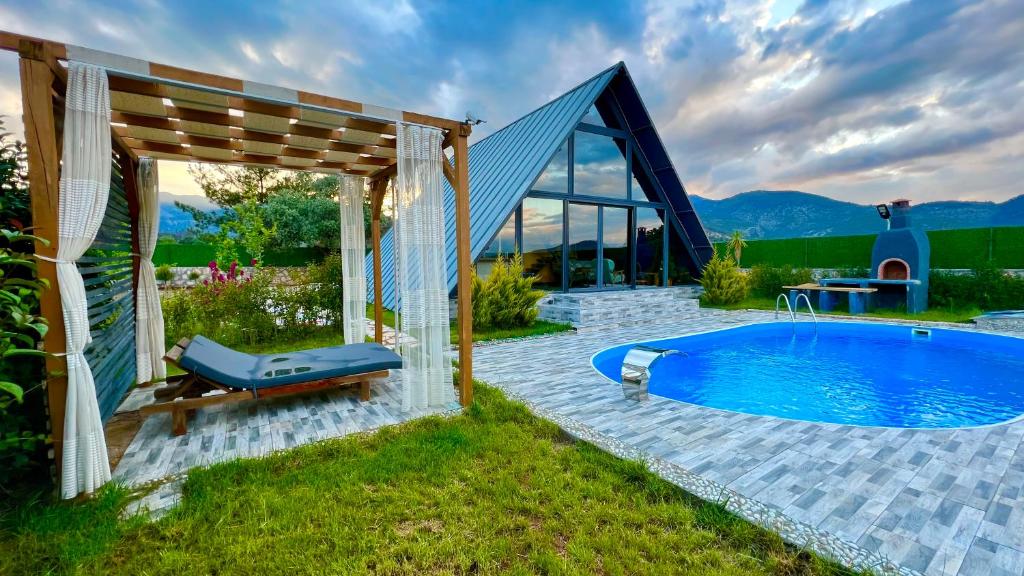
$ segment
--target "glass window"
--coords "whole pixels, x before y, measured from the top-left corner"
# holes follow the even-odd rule
[[[632,284],[631,272],[629,264],[630,256],[629,209],[616,207],[604,206],[602,210],[602,225],[603,255],[602,272],[604,285],[608,287],[623,286]]]
[[[551,159],[546,167],[534,185],[534,189],[550,192],[568,194],[568,145],[566,140]]]
[[[497,235],[487,247],[477,260],[476,265],[477,274],[482,278],[488,277],[493,264],[497,259],[499,255],[510,256],[516,251],[515,238],[516,214],[514,210],[500,230]]]
[[[526,272],[537,277],[535,284],[538,288],[562,289],[563,201],[557,200],[527,197],[523,202],[522,213],[522,253]]]
[[[626,160],[619,147],[621,140],[617,143],[615,138],[581,131],[577,131],[575,135],[574,154],[574,194],[622,199],[626,199],[627,189]]]
[[[606,127],[607,126],[597,109],[595,105],[592,105],[581,120],[581,122]]]
[[[638,285],[658,286],[662,284],[662,271],[664,262],[663,245],[664,224],[663,219],[664,211],[651,208],[636,208],[636,215],[636,263],[637,277],[636,281]]]
[[[584,288],[597,286],[598,263],[597,258],[598,232],[598,206],[592,205],[569,203],[569,288]]]
[[[692,261],[683,239],[676,231],[675,227],[669,226],[670,233],[669,238],[668,271],[669,281],[670,285],[680,285],[691,284],[695,282],[693,278]]]

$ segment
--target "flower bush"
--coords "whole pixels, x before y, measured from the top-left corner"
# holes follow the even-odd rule
[[[730,255],[724,257],[717,252],[705,267],[701,281],[704,292],[701,298],[703,302],[714,305],[727,305],[739,303],[747,297],[747,278],[741,271]]]
[[[271,275],[259,270],[248,275],[234,262],[225,270],[220,269],[216,262],[209,262],[210,277],[191,289],[181,290],[167,297],[162,303],[168,344],[173,343],[183,337],[192,337],[200,333],[227,346],[264,342],[273,338],[277,331],[276,321],[270,309],[272,298]]]
[[[229,347],[295,339],[308,335],[309,329],[340,328],[342,311],[341,259],[339,255],[331,255],[324,262],[292,273],[293,286],[274,286],[272,271],[256,268],[248,273],[234,261],[225,271],[214,262],[209,263],[209,278],[193,288],[179,291],[167,297],[163,303],[167,343],[171,344],[181,338],[201,334]],[[255,267],[259,263],[254,259],[249,263]]]

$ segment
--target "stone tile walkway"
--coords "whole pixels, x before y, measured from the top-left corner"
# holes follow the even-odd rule
[[[400,376],[394,373],[389,379],[376,381],[371,387],[371,400],[360,403],[357,389],[334,389],[318,393],[218,405],[200,409],[194,420],[190,421],[188,433],[179,437],[171,436],[170,414],[155,414],[145,421],[114,471],[113,477],[131,485],[138,485],[182,473],[191,468],[244,457],[261,456],[316,441],[370,430],[457,408],[457,404],[451,407],[403,412],[401,408]],[[145,403],[145,397],[129,400],[134,403]],[[152,388],[140,392],[152,398]]]
[[[625,399],[619,386],[601,377],[590,365],[590,355],[613,344],[666,337],[774,319],[772,313],[696,310],[658,324],[584,332],[480,346],[475,349],[475,376],[521,398],[570,429],[574,426],[593,431],[599,439],[620,443],[652,460],[665,477],[674,478],[672,470],[694,476],[762,504],[774,512],[769,521],[739,509],[752,520],[767,522],[794,540],[787,526],[811,530],[805,542],[828,550],[831,536],[850,546],[891,559],[909,571],[935,575],[1022,575],[1024,566],[1024,421],[982,428],[942,430],[885,429],[797,421],[722,411],[653,396],[642,402]],[[848,551],[840,557],[865,557]]]

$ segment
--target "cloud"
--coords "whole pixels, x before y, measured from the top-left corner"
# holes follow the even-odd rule
[[[569,2],[457,3],[447,0],[367,2],[224,2],[139,0],[135,2],[44,0],[0,7],[4,28],[171,64],[458,119],[468,110],[488,121],[473,132],[477,140],[548,101],[618,60],[625,60],[688,189],[715,197],[778,185],[865,203],[898,195],[918,200],[961,197],[1004,199],[1024,192],[1018,183],[1024,151],[1024,41],[1024,5],[1018,0],[674,0]],[[0,58],[0,114],[19,115],[16,60]]]

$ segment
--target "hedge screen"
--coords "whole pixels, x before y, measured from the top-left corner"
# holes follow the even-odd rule
[[[153,260],[155,265],[159,266],[164,264],[183,267],[206,267],[210,261],[215,260],[216,247],[208,244],[157,244]],[[281,250],[268,250],[265,254],[263,264],[267,266],[284,267],[299,267],[322,261],[325,254],[322,249],[314,248],[292,248]],[[240,263],[247,265],[252,258],[244,250],[240,250]]]
[[[1024,227],[1000,227],[969,229],[929,231],[928,235],[931,247],[931,267],[941,269],[974,269],[989,263],[1001,268],[1024,269]],[[846,268],[870,266],[871,252],[876,235],[821,237],[749,241],[742,254],[742,265],[746,267],[761,264],[815,268]],[[716,243],[716,247],[720,252],[725,250],[726,243]]]

